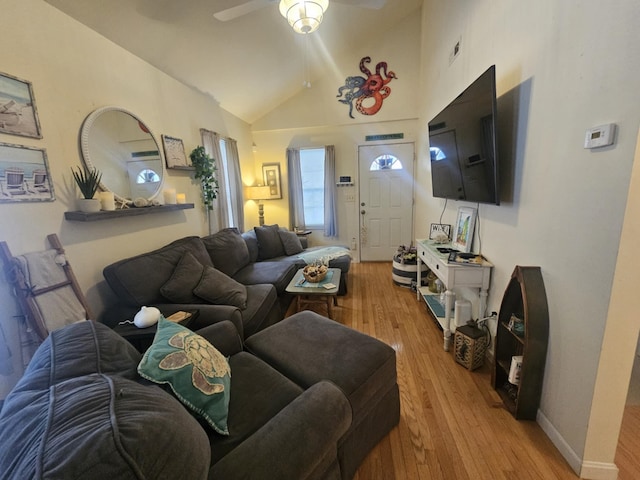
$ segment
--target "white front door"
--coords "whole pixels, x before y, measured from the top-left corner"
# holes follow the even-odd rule
[[[407,245],[412,244],[414,147],[413,143],[359,146],[359,175],[360,248],[362,261],[391,261],[399,245]]]

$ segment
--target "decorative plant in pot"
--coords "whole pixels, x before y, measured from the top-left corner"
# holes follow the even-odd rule
[[[100,200],[94,198],[96,192],[100,184],[102,173],[95,169],[91,170],[85,167],[79,167],[75,171],[72,166],[71,170],[75,181],[83,196],[83,198],[78,200],[78,207],[82,212],[90,213],[99,211],[101,207]]]
[[[217,162],[211,156],[207,154],[203,146],[198,146],[190,153],[190,157],[192,164],[195,169],[195,178],[200,181],[203,198],[203,202],[208,211],[213,210],[213,202],[217,197],[219,185],[216,176],[217,169],[215,163]]]

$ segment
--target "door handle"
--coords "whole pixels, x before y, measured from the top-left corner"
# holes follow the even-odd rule
[[[360,211],[360,212],[363,216],[366,212],[364,209]]]

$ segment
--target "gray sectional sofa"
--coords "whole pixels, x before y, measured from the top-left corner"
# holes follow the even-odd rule
[[[295,233],[273,226],[257,227],[252,231],[241,234],[233,227],[205,237],[189,236],[175,241],[159,249],[119,261],[104,268],[103,274],[119,302],[107,309],[100,321],[112,327],[126,319],[131,319],[142,306],[157,306],[166,317],[179,310],[199,310],[199,315],[192,327],[196,329],[225,320],[231,320],[244,339],[281,320],[293,298],[284,291],[298,269],[315,260],[324,260],[331,266],[342,270],[341,294],[346,293],[347,277],[351,260],[349,250],[344,247],[327,247],[305,248]]]
[[[226,356],[230,377],[226,423],[229,434],[216,432],[176,391],[142,379],[140,368],[150,358],[147,352],[144,357],[116,332],[101,324],[85,320],[52,332],[36,352],[22,379],[7,397],[0,412],[0,470],[4,479],[19,480],[26,478],[164,479],[345,480],[352,478],[363,458],[398,422],[400,409],[394,350],[386,344],[308,311],[298,313],[252,336],[247,346],[231,321],[221,321],[196,332]],[[189,377],[188,388],[196,387],[196,368],[207,370],[193,359],[186,372],[173,361],[167,369]],[[175,327],[162,319],[153,345],[162,344],[160,329]],[[184,357],[188,344],[174,343],[175,335],[168,341]]]

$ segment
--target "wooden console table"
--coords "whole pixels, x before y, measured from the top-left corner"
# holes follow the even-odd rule
[[[417,281],[417,298],[424,300],[443,330],[445,352],[449,350],[452,336],[450,325],[455,299],[454,288],[463,287],[478,289],[478,318],[485,317],[486,303],[490,281],[491,270],[493,266],[490,262],[486,261],[479,265],[460,265],[448,263],[448,254],[439,252],[437,248],[452,248],[450,244],[437,244],[431,240],[420,239],[416,240],[418,258]],[[428,288],[421,286],[421,273],[420,262],[425,263],[430,270],[440,279],[446,288],[444,312],[436,312],[427,297],[437,298],[437,294],[433,294]]]

